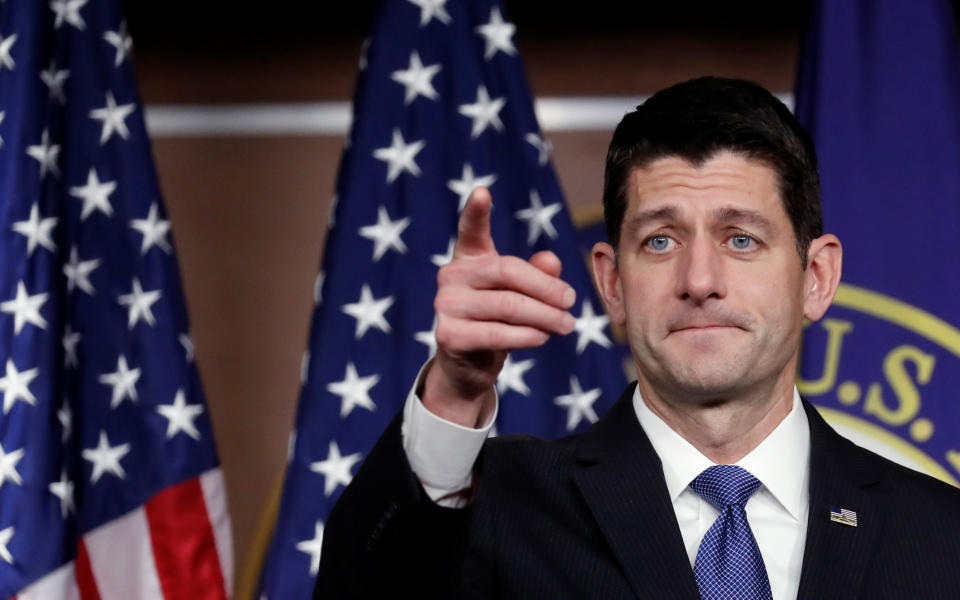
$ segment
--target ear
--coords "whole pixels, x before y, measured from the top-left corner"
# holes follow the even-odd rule
[[[605,305],[608,314],[615,325],[621,326],[625,325],[625,312],[621,282],[614,249],[607,242],[599,242],[592,248],[592,257],[593,273],[597,288]]]
[[[817,321],[822,317],[831,303],[840,281],[842,265],[842,247],[838,238],[831,234],[826,234],[812,241],[808,253],[808,262],[804,277],[804,316],[811,321]]]

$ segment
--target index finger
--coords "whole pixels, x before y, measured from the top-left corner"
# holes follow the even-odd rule
[[[492,198],[488,189],[484,187],[478,187],[471,194],[458,221],[458,235],[453,254],[455,259],[464,256],[497,255],[490,228],[490,215],[492,208]]]

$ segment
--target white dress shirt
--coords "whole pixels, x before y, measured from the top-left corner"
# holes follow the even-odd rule
[[[794,600],[798,592],[808,514],[809,450],[810,444],[808,422],[795,388],[792,410],[784,419],[757,447],[736,463],[763,483],[746,504],[745,511],[765,564],[774,600]],[[496,409],[487,424],[477,429],[463,427],[438,417],[425,408],[416,393],[416,383],[405,403],[402,433],[404,448],[409,462],[431,499],[446,507],[462,507],[467,501],[459,492],[470,485],[473,465],[496,418]],[[714,464],[650,410],[636,390],[632,402],[639,422],[661,460],[667,487],[691,566],[695,564],[696,554],[702,539],[719,514],[718,510],[689,488],[689,483],[704,470]]]
[[[791,411],[759,445],[735,464],[747,470],[762,483],[745,505],[747,519],[762,555],[770,583],[773,600],[795,599],[798,593],[809,507],[809,425],[796,388]],[[636,390],[633,399],[633,405],[640,423],[661,460],[668,492],[674,508],[681,534],[692,567],[701,541],[719,515],[719,511],[690,488],[689,483],[707,468],[715,464],[652,412]]]

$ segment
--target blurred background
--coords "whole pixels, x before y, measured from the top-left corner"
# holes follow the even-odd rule
[[[141,94],[146,105],[156,162],[175,237],[198,360],[224,470],[234,529],[234,552],[241,571],[262,514],[277,492],[293,423],[313,301],[313,289],[323,245],[334,182],[347,124],[341,120],[352,96],[360,50],[375,12],[376,2],[314,3],[275,0],[267,5],[248,6],[233,2],[141,1],[125,2]],[[593,1],[572,3],[538,0],[508,0],[506,17],[517,25],[516,43],[536,99],[600,97],[622,102],[621,115],[637,98],[684,79],[706,74],[748,78],[789,97],[794,89],[799,45],[808,7],[804,1],[714,3]],[[555,127],[541,121],[554,149],[553,160],[577,225],[598,221],[604,152],[617,117],[583,128]],[[235,115],[216,133],[203,126],[204,109]],[[300,114],[293,126],[271,127],[268,115]],[[260,132],[249,131],[263,120]]]

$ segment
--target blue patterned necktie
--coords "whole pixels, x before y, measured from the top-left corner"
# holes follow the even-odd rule
[[[694,571],[702,600],[771,600],[771,591],[768,578],[761,554],[746,518],[744,505],[762,483],[743,468],[731,465],[720,465],[707,468],[690,484],[691,489],[713,505],[721,512],[702,540],[696,558]]]

